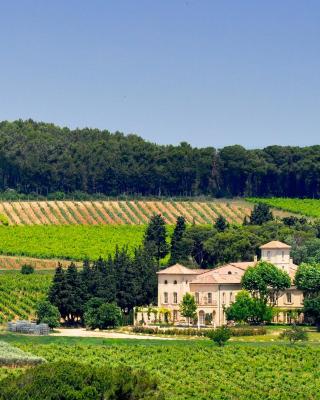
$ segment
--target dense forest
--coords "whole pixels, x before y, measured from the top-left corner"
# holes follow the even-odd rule
[[[100,193],[111,196],[122,195],[163,196],[188,196],[209,195],[217,197],[256,196],[311,197],[320,197],[320,146],[304,147],[292,147],[270,146],[263,149],[248,150],[239,145],[229,146],[218,150],[213,147],[195,148],[184,142],[177,146],[169,145],[159,145],[148,142],[137,136],[85,128],[72,130],[56,126],[52,124],[18,120],[13,122],[4,121],[0,123],[0,191],[13,189],[21,193],[45,195],[56,192],[69,193],[79,191],[91,194]]]

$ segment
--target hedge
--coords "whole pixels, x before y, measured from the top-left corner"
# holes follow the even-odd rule
[[[152,327],[134,326],[131,330],[135,333],[152,334],[174,335],[195,336],[205,337],[209,335],[214,329],[206,329],[184,328],[167,328]],[[266,328],[262,326],[256,327],[247,326],[245,327],[234,327],[230,328],[232,336],[248,336],[265,335],[267,332]]]

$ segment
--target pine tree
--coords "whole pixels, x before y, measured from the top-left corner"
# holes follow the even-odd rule
[[[164,258],[168,254],[169,250],[169,246],[166,241],[167,237],[166,227],[165,225],[165,221],[161,215],[155,215],[151,217],[150,221],[146,230],[144,238],[144,245],[149,251],[156,259],[159,267],[160,265],[160,259]]]
[[[179,216],[177,219],[175,228],[172,236],[171,243],[171,253],[170,258],[169,265],[173,265],[179,262],[183,262],[188,256],[186,246],[184,245],[183,238],[184,234],[186,230],[186,224],[185,219],[183,216]]]

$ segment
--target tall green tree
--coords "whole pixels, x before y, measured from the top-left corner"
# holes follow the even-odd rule
[[[274,219],[269,205],[262,203],[258,203],[260,204],[255,205],[250,217],[250,224],[253,225],[261,225],[266,222],[271,221]]]
[[[291,280],[287,272],[281,270],[274,265],[270,263],[264,261],[260,261],[257,265],[248,268],[242,278],[241,283],[242,287],[252,293],[256,297],[260,298],[264,303],[271,302],[279,296],[279,292],[283,291],[291,286]]]
[[[219,215],[215,222],[214,226],[217,231],[220,232],[224,232],[229,226],[229,225],[225,217],[221,215]]]
[[[186,222],[184,216],[179,216],[177,219],[173,234],[172,235],[171,241],[170,258],[169,265],[173,265],[177,263],[182,262],[188,258],[188,248],[186,245],[186,241],[182,240],[186,230]]]
[[[188,322],[189,325],[190,323],[190,319],[194,319],[196,316],[197,307],[195,299],[193,295],[189,293],[186,293],[183,297],[183,298],[180,304],[180,312],[183,317],[187,318]]]
[[[167,242],[167,234],[165,221],[163,217],[159,214],[160,215],[153,215],[150,220],[145,233],[144,240],[144,245],[151,253],[156,259],[158,263],[158,266],[160,266],[160,260],[164,258],[168,254],[169,250],[169,246]]]

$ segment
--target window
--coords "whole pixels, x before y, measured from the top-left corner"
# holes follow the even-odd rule
[[[199,304],[199,292],[196,292],[195,294],[195,298],[196,304]]]
[[[165,279],[164,284],[167,284],[169,282],[166,280]]]
[[[222,304],[225,304],[226,296],[225,297],[225,292],[223,292],[222,295]]]
[[[208,298],[207,296],[208,300],[208,304],[212,304],[212,294],[210,291],[208,294]]]
[[[230,271],[228,271],[228,274],[231,275],[233,273]]]
[[[271,258],[271,252],[269,251],[267,251],[267,259],[270,260]]]
[[[178,320],[178,312],[179,311],[175,310],[173,312],[173,320],[176,321]]]
[[[164,303],[166,303],[167,305],[168,301],[168,293],[166,292],[164,292]]]
[[[178,296],[177,292],[174,292],[173,295],[173,303],[176,304],[178,303]]]
[[[286,299],[287,303],[292,303],[292,296],[291,292],[287,292],[286,295]]]
[[[285,255],[284,251],[282,251],[282,260],[284,260],[284,257]]]
[[[234,293],[230,292],[230,303],[234,302],[233,301],[233,294]]]
[[[174,280],[174,284],[177,284],[177,280]]]

